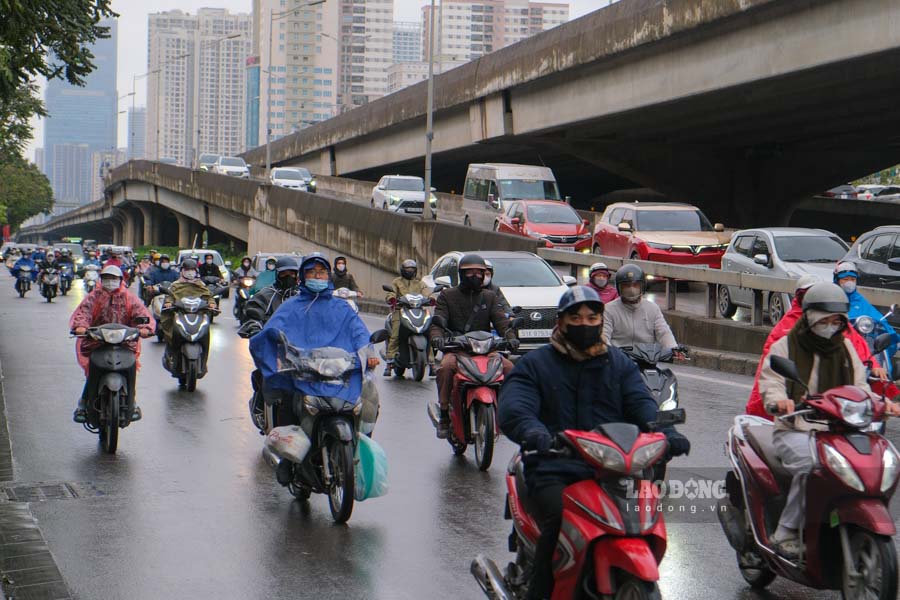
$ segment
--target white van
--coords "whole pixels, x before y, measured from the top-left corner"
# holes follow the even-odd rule
[[[488,163],[484,164],[469,164],[463,194],[463,224],[481,229],[492,229],[498,215],[505,212],[509,207],[509,201],[527,199],[561,200],[556,180],[551,169],[547,167],[500,163]]]

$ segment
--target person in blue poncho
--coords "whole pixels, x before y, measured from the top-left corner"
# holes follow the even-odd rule
[[[261,331],[251,338],[249,348],[257,368],[261,371],[267,396],[272,393],[297,391],[309,395],[341,398],[350,401],[358,401],[362,392],[363,372],[361,368],[352,375],[348,384],[303,381],[277,372],[277,361],[282,332],[292,346],[306,350],[327,347],[335,347],[357,354],[369,345],[370,333],[362,320],[345,300],[332,297],[331,264],[318,252],[305,257],[300,266],[302,281],[299,294],[283,303],[267,322]],[[276,418],[279,425],[286,425],[285,420],[293,420],[290,402],[281,402]],[[276,473],[279,482],[286,486],[290,481],[290,464],[283,460]],[[366,361],[366,367],[373,370],[378,364],[378,359],[370,356]]]
[[[834,271],[834,282],[842,288],[846,295],[850,304],[849,317],[851,321],[861,316],[868,316],[877,322],[881,322],[887,332],[891,334],[893,339],[893,344],[887,348],[887,356],[891,357],[897,352],[900,336],[886,320],[881,321],[883,314],[868,301],[857,289],[858,273],[857,266],[852,261],[842,261],[837,264]],[[888,370],[888,374],[892,376],[892,364],[881,365]]]
[[[276,273],[277,259],[273,256],[269,256],[265,262],[265,268],[256,275],[256,279],[250,290],[251,295],[256,293],[274,284],[276,277]]]
[[[31,277],[32,281],[36,281],[37,273],[36,263],[32,253],[29,249],[23,251],[22,256],[18,259],[10,270],[11,275],[15,278],[18,278],[20,270],[24,265],[31,269]]]

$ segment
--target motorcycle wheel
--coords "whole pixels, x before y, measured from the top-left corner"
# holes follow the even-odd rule
[[[333,519],[337,523],[344,523],[350,518],[353,507],[355,492],[355,479],[353,459],[353,449],[352,444],[339,441],[331,438],[329,442],[329,464],[332,480],[328,493],[329,501],[329,506]]]
[[[896,599],[898,589],[898,570],[896,549],[890,537],[880,536],[863,529],[854,529],[849,532],[850,553],[856,569],[862,576],[862,581],[850,580],[846,568],[842,568],[842,599],[847,600],[879,599],[878,600]]]
[[[19,292],[19,296],[20,298],[24,298],[25,296],[25,290],[21,288],[17,291]]]
[[[659,588],[655,582],[648,582],[632,577],[627,577],[618,587],[614,596],[614,600],[661,600]]]
[[[193,361],[188,364],[184,377],[184,383],[185,387],[188,392],[193,392],[196,390],[197,380],[197,365]]]
[[[104,451],[109,454],[113,454],[117,451],[117,446],[119,427],[119,403],[120,401],[119,392],[108,392],[106,405],[107,421],[100,431],[100,440]]]
[[[418,382],[422,381],[424,377],[425,373],[426,362],[424,353],[420,353],[416,355],[414,363],[412,367],[412,375],[414,380]]]
[[[763,560],[757,553],[752,551],[743,553],[738,551],[736,554],[738,566],[742,576],[749,585],[755,589],[762,589],[769,585],[775,579],[776,574],[768,568]]]
[[[652,466],[652,473],[653,481],[665,481],[667,470],[667,464],[665,461],[661,461]]]
[[[476,429],[474,437],[474,441],[476,464],[481,471],[487,471],[491,464],[494,450],[495,432],[495,413],[493,405],[479,404],[476,409],[475,423]]]
[[[52,301],[52,295],[47,294],[45,298],[47,303],[51,303]]]

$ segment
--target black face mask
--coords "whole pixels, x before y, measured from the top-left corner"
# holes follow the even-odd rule
[[[601,336],[602,324],[598,325],[568,325],[563,335],[568,342],[578,350],[584,351],[601,342]]]
[[[297,286],[298,282],[298,275],[286,275],[284,276],[278,277],[277,281],[282,289],[288,289]]]
[[[484,277],[482,273],[463,276],[460,279],[460,287],[466,288],[470,290],[480,290],[483,286]]]
[[[414,279],[417,273],[416,270],[412,269],[405,269],[401,270],[401,275],[404,279],[409,280],[410,280]]]

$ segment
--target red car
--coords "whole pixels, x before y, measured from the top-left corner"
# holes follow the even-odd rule
[[[582,219],[570,205],[564,202],[551,200],[520,200],[511,202],[506,212],[498,217],[494,225],[495,231],[530,237],[543,240],[547,247],[564,250],[589,252],[591,244],[591,235],[589,227],[589,221]]]
[[[698,208],[688,204],[651,202],[631,203],[622,202],[609,205],[595,228],[592,247],[593,253],[601,255],[687,265],[706,265],[712,268],[720,268],[722,256],[726,250],[733,232],[725,230],[722,224],[711,225],[707,218]]]

